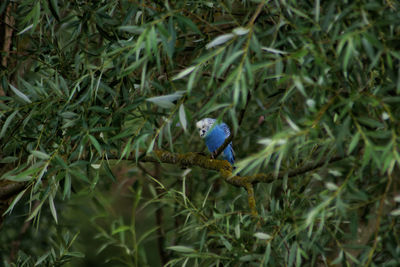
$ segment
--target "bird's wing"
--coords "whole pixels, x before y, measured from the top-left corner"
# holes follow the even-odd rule
[[[222,128],[225,134],[225,138],[228,138],[230,135],[230,130],[228,126],[224,123],[220,123],[222,124],[220,125]]]

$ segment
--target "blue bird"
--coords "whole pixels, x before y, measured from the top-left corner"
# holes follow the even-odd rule
[[[223,122],[214,126],[216,119],[206,118],[196,122],[196,126],[199,130],[200,137],[205,139],[206,146],[211,153],[215,152],[224,142],[226,138],[230,137],[230,130],[228,126]],[[222,155],[225,160],[229,161],[232,167],[235,161],[233,147],[231,142],[224,150]]]

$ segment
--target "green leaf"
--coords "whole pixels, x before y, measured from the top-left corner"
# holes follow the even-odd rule
[[[258,232],[254,234],[255,237],[259,239],[266,240],[268,240],[272,238],[269,234],[264,233],[260,232]]]
[[[296,256],[296,254],[298,247],[296,243],[294,243],[291,247],[290,249],[289,256],[288,266],[293,266]]]
[[[182,78],[188,75],[196,69],[196,66],[193,66],[189,67],[185,69],[180,72],[175,76],[171,79],[173,80],[177,80]]]
[[[38,174],[36,173],[45,171],[45,168],[43,168],[43,162],[38,162],[38,163],[31,166],[25,170],[21,172],[14,175],[9,172],[3,175],[2,178],[8,180],[12,181],[21,182],[28,181],[32,179],[32,174]]]
[[[121,232],[127,231],[131,229],[131,227],[126,225],[122,225],[124,226],[121,226],[117,228],[112,231],[112,235],[114,235]]]
[[[51,252],[50,251],[48,252],[43,255],[36,261],[34,266],[38,266],[40,265],[50,256]]]
[[[45,200],[46,199],[42,199],[39,205],[36,206],[34,210],[26,220],[27,221],[29,221],[38,215],[38,214],[41,210],[43,204]]]
[[[2,158],[0,161],[0,163],[12,163],[17,161],[18,159],[18,157],[10,156],[9,156]]]
[[[70,167],[69,172],[77,178],[89,184],[91,184],[89,180],[86,175],[79,170],[76,170],[71,168]]]
[[[325,185],[327,189],[331,191],[335,191],[338,190],[338,186],[335,184],[331,182],[326,182]]]
[[[53,196],[51,195],[49,196],[49,200],[50,210],[52,215],[56,223],[57,224],[58,224],[57,213],[54,202]]]
[[[67,172],[65,175],[64,181],[63,198],[63,199],[68,198],[70,198],[71,192],[71,177],[69,173]]]
[[[385,126],[380,122],[372,118],[366,117],[358,117],[357,120],[362,124],[371,127],[376,128],[380,128]]]
[[[49,6],[51,11],[53,15],[57,20],[58,21],[60,21],[59,9],[58,4],[58,0],[49,0]]]
[[[50,158],[51,157],[47,154],[43,152],[35,150],[34,150],[30,152],[32,153],[31,154],[34,156],[39,159],[46,160]]]
[[[120,73],[119,78],[122,78],[130,74],[136,69],[143,64],[147,60],[147,56],[144,56],[138,60],[135,61],[126,68]]]
[[[350,37],[347,41],[347,44],[343,60],[343,68],[346,72],[348,64],[353,54],[353,42],[351,38]]]
[[[232,32],[233,34],[238,35],[238,36],[247,34],[250,30],[247,28],[242,27],[238,27],[232,30]]]
[[[182,16],[178,14],[174,14],[175,18],[180,22],[183,22],[185,24],[196,33],[198,34],[202,34],[198,27],[197,26],[193,21],[186,17]]]
[[[400,209],[397,209],[392,211],[391,210],[390,215],[395,216],[400,216]]]
[[[217,37],[209,43],[206,45],[206,49],[210,49],[216,46],[223,44],[228,41],[234,37],[235,37],[235,34],[230,33],[228,34],[221,35]]]
[[[240,229],[240,225],[239,223],[237,224],[236,225],[234,229],[236,239],[240,239],[241,233]]]
[[[85,258],[85,254],[81,252],[75,251],[77,252],[66,252],[65,254],[66,256],[70,256],[76,258]]]
[[[266,265],[268,263],[270,259],[271,249],[271,242],[268,242],[267,248],[266,248],[264,256],[265,262]]]
[[[196,77],[196,75],[198,71],[198,69],[197,69],[191,73],[187,84],[187,90],[189,94],[192,90]]]
[[[316,0],[315,3],[315,13],[314,11],[315,16],[315,20],[318,24],[319,20],[320,14],[320,0]]]
[[[288,54],[287,52],[280,50],[269,47],[261,47],[262,50],[273,53],[274,54],[280,54],[285,55],[283,54]]]
[[[3,214],[3,216],[7,214],[12,212],[12,211],[15,206],[19,201],[28,189],[29,188],[22,190],[13,200],[12,202],[7,209]]]
[[[110,179],[111,181],[115,182],[117,180],[112,171],[110,167],[108,162],[105,163],[107,164],[103,164],[105,172]]]
[[[100,143],[99,143],[95,137],[89,134],[88,136],[91,141],[91,142],[98,152],[100,156],[101,154],[102,156],[102,151]]]
[[[162,96],[152,97],[145,100],[153,103],[163,108],[169,109],[174,107],[175,105],[173,102],[179,99],[183,96],[184,92],[185,91],[176,91],[175,93],[167,95]]]
[[[7,118],[0,132],[0,139],[3,138],[6,132],[6,131],[10,124],[11,123],[18,112],[18,110],[16,110],[8,117]]]
[[[29,96],[27,96],[20,91],[11,84],[9,84],[9,86],[14,93],[23,100],[28,103],[32,103],[32,101],[27,97]]]
[[[232,245],[227,239],[222,236],[220,236],[220,238],[222,242],[229,252],[230,251],[232,250]]]
[[[118,30],[123,31],[125,31],[131,33],[137,34],[139,35],[143,33],[144,29],[143,27],[132,25],[123,25],[125,26],[120,26],[119,25]]]
[[[361,136],[360,132],[357,132],[353,137],[350,143],[348,150],[348,154],[350,155],[351,153],[357,145],[359,141],[360,136]]]
[[[240,51],[237,51],[231,55],[223,62],[222,66],[218,66],[218,70],[216,75],[219,76],[229,67],[231,67],[233,62],[240,56],[242,55],[244,51],[242,50],[238,50]]]
[[[33,26],[35,25],[31,24],[29,25],[19,32],[18,31],[17,35],[21,35],[26,32],[30,30],[32,27],[33,29]]]
[[[184,106],[182,103],[179,109],[179,119],[182,126],[185,132],[187,131],[187,124],[186,115],[185,111]]]
[[[185,246],[177,245],[179,246],[171,246],[167,247],[167,249],[183,253],[194,253],[197,251],[193,249],[193,248]]]

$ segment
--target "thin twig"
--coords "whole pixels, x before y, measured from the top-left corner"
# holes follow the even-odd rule
[[[377,219],[375,227],[375,234],[373,246],[369,252],[367,264],[366,262],[365,266],[369,266],[371,263],[378,241],[379,232],[380,228],[380,223],[383,211],[383,207],[384,203],[387,199],[387,194],[389,191],[391,185],[392,179],[392,178],[391,174],[388,174],[388,180],[386,186],[385,191],[380,201]]]
[[[165,233],[163,225],[164,225],[163,218],[163,210],[161,205],[160,203],[160,207],[156,210],[155,219],[156,217],[157,231],[157,240],[158,250],[162,266],[165,266],[169,260],[168,256],[164,248],[165,242],[165,236],[164,238]],[[155,163],[154,165],[155,173],[154,175],[139,163],[138,166],[143,172],[152,177],[153,177],[159,181],[161,180],[160,175],[160,165]],[[157,199],[160,200],[161,196],[164,191],[160,186],[156,184]]]
[[[264,1],[262,2],[258,5],[258,6],[256,11],[252,17],[249,23],[249,26],[252,26],[257,18],[261,12],[264,5],[265,5],[265,1]]]

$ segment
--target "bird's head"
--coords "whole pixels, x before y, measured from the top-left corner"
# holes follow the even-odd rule
[[[209,129],[211,129],[211,128],[216,120],[215,119],[207,118],[206,118],[201,120],[196,123],[196,128],[198,128],[200,137],[203,138],[205,138]]]

